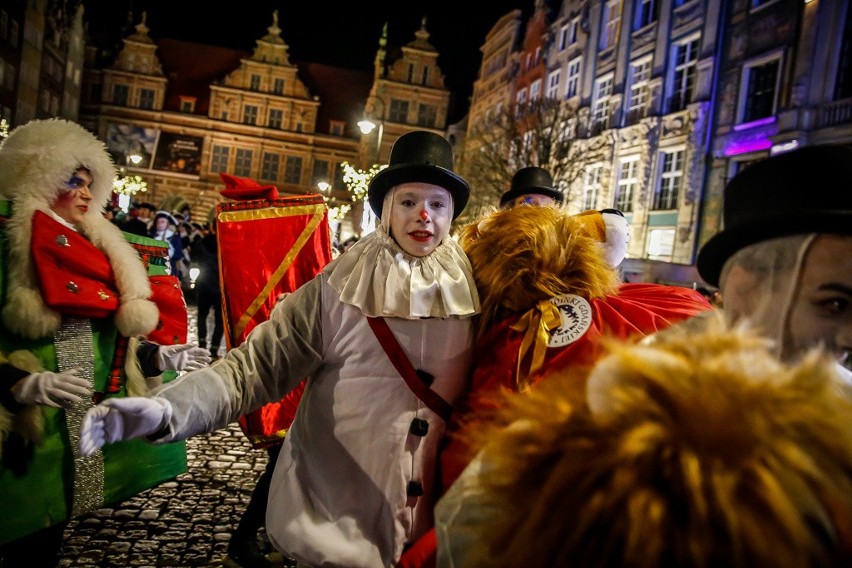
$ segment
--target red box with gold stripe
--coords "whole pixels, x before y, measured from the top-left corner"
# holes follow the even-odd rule
[[[220,202],[216,212],[220,278],[223,291],[223,315],[227,345],[231,348],[242,343],[254,327],[267,319],[279,294],[293,291],[316,276],[331,259],[331,240],[326,206],[321,195]],[[290,427],[303,386],[278,403],[272,403],[242,418],[239,422],[254,447],[265,447],[280,442]]]

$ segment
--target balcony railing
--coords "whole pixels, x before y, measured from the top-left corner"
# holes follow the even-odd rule
[[[823,128],[852,122],[852,98],[847,98],[820,106],[818,113],[818,127]]]

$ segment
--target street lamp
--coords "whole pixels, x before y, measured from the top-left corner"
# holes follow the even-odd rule
[[[318,189],[322,192],[325,192],[329,190],[330,186],[329,182],[323,181],[319,181],[317,184]]]
[[[357,123],[360,130],[363,135],[369,135],[378,127],[375,150],[375,159],[372,163],[382,163],[382,144],[383,140],[384,124],[388,107],[385,100],[379,95],[375,93],[371,93],[367,100],[365,107],[365,117]],[[370,166],[366,163],[364,167]]]
[[[142,148],[142,144],[137,140],[131,139],[126,141],[125,152],[124,151],[126,165],[131,166],[138,166],[143,161]]]
[[[378,125],[375,122],[366,117],[357,123],[363,135],[369,135],[378,126],[376,150],[375,164],[379,162],[381,158],[381,146],[383,135],[383,121],[378,121]]]

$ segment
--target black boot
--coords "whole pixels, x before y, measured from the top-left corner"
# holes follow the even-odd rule
[[[229,542],[228,549],[228,556],[241,567],[248,568],[265,568],[274,566],[261,551],[257,541],[258,530],[264,525],[270,482],[281,444],[267,448],[268,458],[267,466],[260,477],[253,491],[248,504]]]
[[[228,558],[235,564],[243,568],[271,568],[273,565],[266,557],[261,550],[257,542],[256,534],[245,535],[236,530],[230,540],[227,548]]]

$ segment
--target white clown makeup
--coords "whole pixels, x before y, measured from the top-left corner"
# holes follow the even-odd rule
[[[422,257],[432,253],[448,234],[451,225],[453,213],[453,202],[450,192],[437,185],[420,182],[402,183],[395,187],[386,195],[383,209],[382,224],[402,249],[411,256]]]
[[[852,348],[852,235],[817,235],[811,234],[776,238],[749,245],[740,250],[725,263],[720,280],[720,285],[727,318],[733,323],[746,318],[764,333],[776,340],[780,355],[787,360],[795,360],[811,347],[821,346],[844,362]]]

